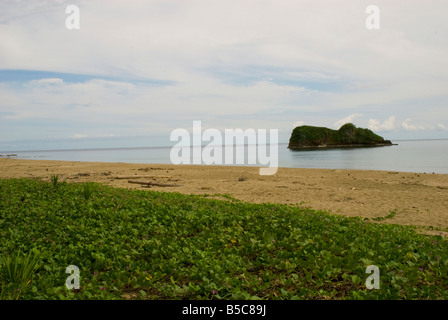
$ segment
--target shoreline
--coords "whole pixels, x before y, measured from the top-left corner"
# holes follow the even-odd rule
[[[78,160],[55,160],[51,159],[29,158],[12,157],[0,156],[0,160],[4,159],[5,160],[11,159],[12,160],[30,161],[67,162],[83,163],[87,163],[122,164],[129,164],[136,165],[136,164],[144,166],[156,165],[157,166],[190,166],[213,167],[226,167],[249,168],[256,168],[257,170],[260,168],[270,168],[266,166],[243,165],[225,164],[225,163],[217,165],[194,164],[190,164],[174,165],[171,163],[155,163],[133,162],[123,161],[125,162],[113,161],[100,161]],[[390,170],[374,169],[349,169],[343,168],[339,169],[331,168],[324,168],[304,167],[300,168],[292,167],[283,167],[279,165],[277,168],[289,169],[306,170],[335,170],[358,171],[387,172],[409,173],[422,174],[433,174],[444,175],[448,176],[448,172],[435,172],[430,170],[426,171],[403,171],[391,169]],[[308,151],[305,149],[301,150],[291,150],[294,151]],[[324,149],[333,149],[331,148],[321,148]],[[317,150],[317,148],[313,148],[313,150]]]
[[[392,217],[375,222],[381,223],[410,225],[448,229],[448,174],[442,174],[388,171],[339,169],[308,169],[279,167],[277,173],[271,176],[262,176],[258,174],[259,167],[239,166],[151,164],[44,160],[28,159],[0,158],[0,178],[40,178],[49,182],[52,175],[58,175],[61,181],[74,182],[97,182],[111,186],[147,190],[142,184],[128,183],[129,180],[154,183],[148,190],[201,195],[206,194],[214,198],[226,199],[226,195],[240,200],[258,203],[267,202],[289,204],[299,204],[317,210],[323,210],[346,216],[359,216],[371,219],[386,217],[392,209],[397,213]],[[426,230],[427,233],[448,235],[448,232]]]
[[[370,144],[372,145],[366,144],[357,144],[335,145],[324,145],[326,144],[321,145],[311,146],[312,145],[298,146],[292,146],[288,145],[288,149],[295,150],[313,150],[334,149],[338,149],[343,148],[341,149],[360,148],[373,148],[377,147],[394,146],[398,145],[399,144],[394,144],[390,143],[392,144]]]

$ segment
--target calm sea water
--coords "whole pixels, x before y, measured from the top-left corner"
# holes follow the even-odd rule
[[[279,167],[302,168],[356,169],[367,170],[375,170],[436,173],[448,174],[448,140],[411,140],[397,141],[398,145],[394,146],[367,148],[335,149],[296,151],[289,150],[286,144],[278,144]],[[123,148],[45,151],[17,151],[17,158],[24,159],[58,160],[77,161],[110,162],[157,164],[171,164],[170,155],[171,147],[146,147],[144,148]],[[247,164],[247,151],[245,165],[257,166],[257,164]],[[248,145],[244,149],[248,151]]]

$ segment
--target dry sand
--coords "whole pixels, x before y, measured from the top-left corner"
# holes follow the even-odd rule
[[[346,170],[279,168],[276,174],[271,176],[260,176],[256,167],[180,165],[111,163],[28,160],[0,158],[0,178],[19,177],[39,177],[44,180],[50,180],[51,175],[59,174],[59,179],[71,182],[81,182],[92,181],[118,187],[146,189],[140,185],[128,183],[129,180],[146,181],[155,183],[180,185],[167,187],[152,186],[149,190],[178,192],[186,194],[209,194],[219,198],[226,194],[238,199],[259,203],[270,202],[291,204],[298,203],[317,209],[321,209],[347,216],[358,216],[372,218],[387,216],[390,210],[396,210],[397,214],[392,218],[378,222],[426,227],[419,231],[426,233],[448,235],[440,230],[448,227],[448,175],[444,174],[394,172],[388,171]],[[428,230],[428,226],[436,227],[437,231]]]

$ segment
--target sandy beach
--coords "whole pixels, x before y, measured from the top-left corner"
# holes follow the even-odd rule
[[[291,204],[300,203],[304,206],[325,210],[346,216],[358,216],[370,218],[386,217],[392,209],[396,211],[396,216],[378,222],[426,227],[422,232],[427,233],[448,235],[440,230],[427,230],[431,226],[439,229],[448,227],[448,174],[414,173],[390,171],[312,169],[279,168],[276,174],[271,176],[259,176],[257,167],[144,164],[27,160],[0,158],[0,178],[24,177],[50,180],[52,175],[58,175],[60,180],[71,182],[83,182],[90,181],[118,187],[145,189],[147,187],[129,181],[150,182],[164,186],[151,186],[149,190],[190,194],[209,194],[216,198],[227,199],[221,195],[229,195],[237,199],[259,203],[267,202]]]

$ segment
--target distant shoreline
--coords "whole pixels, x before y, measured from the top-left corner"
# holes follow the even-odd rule
[[[19,149],[0,150],[0,155],[8,153],[34,152],[54,152],[79,151],[110,150],[133,149],[141,149],[154,148],[161,149],[172,148],[172,146],[141,146],[131,147],[124,146],[120,147],[102,147],[80,148],[73,148],[63,149],[59,148],[51,149],[44,149],[40,148],[27,150]],[[427,139],[391,139],[391,141],[401,142],[424,141],[444,141],[448,140],[448,138],[431,138]],[[279,142],[278,145],[288,145],[289,142]],[[246,146],[249,144],[243,144]],[[397,143],[392,145],[398,145]]]

